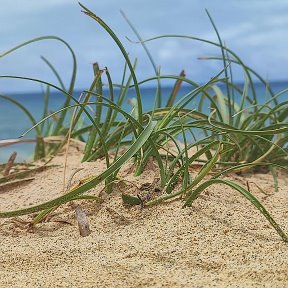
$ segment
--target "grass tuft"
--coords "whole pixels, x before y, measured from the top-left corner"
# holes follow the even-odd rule
[[[150,159],[157,163],[160,176],[159,184],[161,195],[143,198],[123,193],[122,199],[125,204],[147,207],[175,198],[184,199],[184,207],[191,206],[194,200],[208,187],[215,184],[227,185],[242,195],[259,210],[285,242],[288,242],[287,236],[266,209],[252,193],[233,181],[221,179],[229,173],[255,172],[259,167],[270,170],[273,175],[276,190],[278,188],[277,169],[288,169],[288,153],[287,101],[279,102],[278,99],[287,89],[275,95],[269,85],[262,77],[249,67],[230,49],[224,45],[212,17],[207,13],[218,39],[218,43],[196,37],[184,35],[164,35],[144,40],[123,12],[124,17],[144,49],[155,72],[155,76],[138,81],[136,70],[137,62],[131,60],[123,44],[117,36],[103,20],[86,7],[80,4],[83,13],[100,25],[114,41],[125,60],[121,84],[114,83],[108,68],[101,69],[96,62],[93,66],[94,78],[90,86],[77,97],[74,90],[77,68],[76,57],[71,47],[59,37],[49,36],[36,38],[19,45],[0,55],[4,57],[21,48],[39,41],[53,40],[62,42],[68,49],[72,56],[73,64],[71,80],[67,87],[59,74],[50,61],[42,56],[43,62],[50,68],[58,82],[57,85],[38,79],[13,75],[0,75],[0,78],[12,78],[21,81],[31,81],[45,85],[44,97],[45,101],[42,120],[38,122],[25,106],[5,95],[0,95],[1,99],[11,102],[29,118],[32,127],[22,134],[19,140],[0,140],[0,147],[18,142],[25,141],[25,136],[34,129],[36,146],[34,156],[35,160],[55,155],[70,139],[79,140],[85,143],[82,161],[94,161],[104,157],[106,161],[106,170],[100,174],[81,179],[80,183],[59,197],[38,205],[13,211],[0,211],[0,217],[12,217],[38,212],[32,224],[40,222],[50,213],[62,204],[83,199],[102,201],[102,199],[84,194],[104,180],[107,193],[112,193],[112,185],[118,178],[119,169],[129,160],[134,160],[135,175],[141,175]],[[179,75],[162,75],[156,65],[148,48],[148,42],[171,37],[197,41],[220,48],[220,57],[201,57],[206,60],[223,62],[223,69],[207,82],[201,85],[188,78],[183,70]],[[141,85],[157,80],[157,84],[154,104],[150,111],[144,111],[142,100]],[[47,111],[52,88],[61,92],[65,98],[64,105],[52,113]],[[240,86],[233,82],[233,66],[242,67],[244,76],[244,84]],[[268,98],[264,103],[257,94],[253,78],[265,85]],[[169,95],[163,95],[160,82],[164,79],[174,81]],[[133,88],[137,98],[130,100],[132,111],[125,109],[123,103],[128,100],[128,92]],[[181,87],[184,83],[189,88],[189,92],[181,96]],[[57,145],[46,140],[50,137],[58,137]],[[201,168],[194,171],[195,164]],[[197,103],[197,107],[192,107],[191,103]],[[116,96],[116,87],[120,94]],[[4,183],[9,178],[2,179]]]

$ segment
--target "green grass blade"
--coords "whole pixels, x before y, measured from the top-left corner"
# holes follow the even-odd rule
[[[96,176],[89,177],[82,185],[70,191],[64,195],[52,200],[42,204],[18,210],[5,212],[0,212],[0,218],[19,216],[41,211],[41,210],[50,209],[53,207],[66,203],[72,200],[78,196],[88,191],[97,185],[108,177],[113,173],[118,170],[137,153],[149,138],[151,135],[156,125],[156,122],[150,120],[148,124],[136,140],[127,151],[102,173],[100,175]]]
[[[104,71],[99,69],[99,66],[96,62],[93,66],[94,73],[94,77],[95,77],[88,91],[93,91],[95,88],[96,92],[96,97],[97,101],[95,115],[95,122],[98,128],[101,124],[102,107],[102,103],[103,87],[101,76]],[[90,156],[91,156],[91,152],[97,141],[97,131],[96,127],[93,127],[88,136],[85,147],[82,162],[87,161]],[[84,103],[87,103],[90,99],[92,94],[89,92],[84,92],[88,95],[85,98]],[[78,121],[78,120],[82,113],[82,112],[81,108],[78,114],[75,119],[75,125]],[[98,135],[98,140],[100,136],[101,135]]]
[[[179,76],[179,77],[176,81],[173,88],[171,93],[167,101],[166,106],[167,107],[172,107],[174,103],[178,93],[180,89],[184,78],[186,77],[185,72],[186,71],[182,70]]]
[[[217,36],[220,46],[221,50],[223,65],[224,69],[227,66],[225,54],[226,51],[225,51],[223,43],[218,30],[212,18],[207,9],[205,9],[206,12]],[[229,118],[228,116],[229,121],[233,120],[232,119],[232,109],[231,111],[232,106],[230,92],[230,88],[227,84],[226,87],[226,88],[228,99],[228,104]],[[224,70],[225,78],[229,79],[228,78],[228,73],[227,69]],[[229,124],[233,124],[230,122],[229,122]]]
[[[258,209],[274,228],[281,237],[283,241],[288,242],[288,237],[269,213],[265,208],[258,200],[255,196],[245,189],[239,185],[233,182],[228,180],[216,179],[211,179],[198,186],[186,200],[184,207],[189,206],[191,206],[192,202],[196,199],[197,199],[201,192],[203,192],[205,189],[214,184],[223,184],[229,186],[239,192],[252,204]]]
[[[140,90],[138,85],[138,81],[131,62],[127,52],[119,39],[116,35],[110,28],[101,18],[97,16],[90,10],[80,3],[78,4],[84,9],[83,12],[91,18],[93,19],[101,25],[108,33],[112,38],[119,48],[122,54],[126,61],[130,71],[135,86],[135,90],[137,98],[138,104],[138,119],[141,125],[143,123],[142,114],[143,114],[142,109],[142,103]]]
[[[29,110],[23,105],[19,102],[12,98],[4,95],[0,95],[0,98],[4,99],[6,101],[10,102],[24,112],[24,114],[28,117],[32,124],[32,125],[36,125],[37,122]],[[37,130],[36,131],[37,135],[41,136],[41,129],[39,127],[35,129]]]
[[[157,89],[154,107],[156,108],[160,108],[161,106],[162,99],[161,98],[161,84],[159,76],[160,76],[160,72],[159,69],[157,69],[155,62],[150,52],[145,43],[143,43],[142,38],[137,30],[125,14],[121,9],[120,11],[123,17],[126,21],[136,36],[140,42],[149,59],[150,63],[151,63],[155,73],[157,81]]]
[[[56,69],[48,59],[47,59],[43,56],[41,56],[41,58],[47,65],[51,70],[53,74],[54,74],[58,81],[60,86],[63,90],[66,90],[64,83]]]
[[[188,196],[191,192],[192,188],[196,186],[198,184],[203,180],[205,176],[207,176],[210,171],[214,168],[218,160],[223,149],[223,144],[219,142],[218,141],[218,146],[214,154],[210,160],[206,162],[204,166],[203,166],[198,174],[195,178],[190,186],[188,187],[186,192]]]

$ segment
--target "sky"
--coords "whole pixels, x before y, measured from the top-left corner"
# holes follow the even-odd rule
[[[287,80],[288,72],[288,55],[287,51],[288,41],[288,0],[282,0],[173,0],[147,0],[143,1],[127,0],[81,0],[83,4],[108,24],[124,45],[132,61],[138,58],[137,75],[139,81],[154,75],[154,70],[140,44],[135,43],[137,38],[119,11],[123,10],[143,39],[166,34],[174,34],[194,36],[214,41],[218,40],[205,10],[206,8],[212,17],[226,46],[233,50],[249,66],[257,71],[268,81]],[[108,67],[114,83],[120,83],[124,64],[124,59],[115,43],[99,24],[83,14],[77,0],[51,0],[47,1],[31,0],[0,0],[0,54],[21,43],[36,37],[47,35],[54,35],[62,38],[70,44],[76,54],[78,66],[76,89],[88,89],[93,79],[92,63],[98,62],[101,68]],[[221,51],[210,45],[190,40],[177,38],[166,38],[146,43],[162,74],[178,74],[184,68],[188,78],[200,83],[207,81],[222,69],[221,63],[216,60],[198,60],[202,56],[219,56]],[[71,77],[72,63],[71,54],[61,42],[47,40],[29,45],[0,59],[0,75],[16,75],[37,78],[57,84],[57,80],[49,68],[40,57],[45,56],[56,68],[67,86]],[[38,91],[42,88],[37,84],[26,81],[0,79],[0,93]],[[234,80],[243,81],[243,71],[235,69]],[[126,37],[134,41],[129,41]]]

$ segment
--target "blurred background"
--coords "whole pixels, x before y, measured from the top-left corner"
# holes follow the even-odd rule
[[[288,37],[287,25],[288,21],[288,0],[232,0],[228,1],[220,0],[182,0],[174,1],[170,0],[144,1],[122,0],[108,0],[102,1],[82,0],[82,4],[87,6],[107,23],[115,32],[125,46],[132,59],[137,57],[139,61],[137,72],[139,80],[151,76],[154,72],[140,44],[129,43],[126,36],[135,41],[137,39],[119,12],[122,9],[144,39],[159,35],[170,34],[179,34],[195,36],[209,40],[217,41],[216,35],[206,13],[205,8],[209,11],[226,45],[237,53],[243,61],[253,68],[269,81],[286,81],[288,72],[288,55],[287,51]],[[98,62],[101,67],[108,66],[114,82],[120,81],[124,61],[116,46],[104,30],[95,22],[82,13],[78,1],[70,0],[53,0],[47,1],[29,0],[24,2],[20,0],[2,0],[0,14],[0,54],[5,51],[29,39],[44,35],[55,35],[63,38],[70,44],[75,51],[78,62],[78,70],[76,88],[80,89],[87,88],[93,79],[92,63]],[[197,57],[208,55],[220,55],[220,51],[206,44],[188,40],[167,38],[147,43],[157,65],[161,67],[162,74],[177,74],[184,68],[188,77],[198,82],[204,82],[217,73],[222,66],[218,61],[199,61]],[[20,75],[40,78],[49,81],[56,81],[49,69],[39,57],[44,55],[59,71],[62,76],[68,81],[71,67],[71,58],[66,48],[60,43],[53,41],[47,41],[31,45],[4,58],[0,59],[0,75]],[[39,86],[28,82],[7,80],[1,79],[0,84],[0,93],[32,91],[39,91]],[[243,73],[239,71],[234,75],[235,80],[243,81]]]
[[[221,0],[148,0],[144,1],[122,0],[107,0],[103,1],[81,0],[81,2],[107,23],[123,43],[132,61],[138,57],[137,76],[139,81],[155,75],[153,68],[141,45],[136,43],[137,38],[121,14],[120,8],[133,24],[143,39],[168,34],[176,34],[193,36],[217,42],[217,37],[205,9],[207,9],[213,19],[226,46],[233,50],[245,63],[256,71],[265,79],[271,82],[273,89],[280,90],[287,87],[288,63],[287,45],[288,41],[288,0],[231,0],[227,1]],[[31,0],[27,1],[17,0],[1,0],[0,19],[0,54],[32,38],[47,35],[54,35],[62,38],[69,43],[75,52],[78,64],[75,96],[80,95],[81,90],[88,89],[93,79],[92,64],[98,61],[100,68],[108,67],[114,83],[120,83],[123,71],[124,60],[118,48],[104,29],[97,23],[82,13],[77,0],[51,0],[47,1]],[[198,60],[203,56],[221,56],[221,50],[205,43],[179,38],[165,38],[146,43],[156,64],[161,70],[161,74],[171,74],[178,75],[184,69],[188,78],[198,83],[205,83],[223,68],[221,60]],[[45,56],[57,70],[63,79],[67,88],[71,76],[72,58],[67,48],[60,42],[50,40],[34,43],[0,59],[0,75],[15,75],[36,78],[57,84],[57,80],[47,65],[41,60],[41,56]],[[39,121],[43,111],[43,88],[40,84],[22,80],[0,79],[0,95],[7,95],[21,102],[34,116]],[[32,126],[26,116],[12,104],[0,99],[0,139],[16,138]],[[0,162],[5,162],[13,151],[18,151],[18,161],[30,158],[33,148],[31,144],[22,144],[0,149]],[[63,103],[64,97],[58,94],[52,94],[49,110],[54,111]],[[148,87],[143,93],[145,100],[143,104],[148,110],[152,103],[152,88]],[[244,77],[242,69],[234,69],[234,82],[243,83]],[[265,94],[265,87],[258,86],[260,96]],[[174,82],[163,82],[162,87],[174,85]],[[153,86],[154,82],[149,82],[148,86]],[[33,133],[27,137],[33,137]]]

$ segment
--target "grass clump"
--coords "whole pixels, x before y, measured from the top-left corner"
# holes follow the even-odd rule
[[[75,200],[92,198],[83,194],[105,180],[106,193],[112,193],[112,183],[118,179],[118,173],[123,164],[134,158],[136,176],[141,174],[149,159],[154,158],[160,170],[159,184],[163,193],[145,201],[139,197],[123,194],[123,201],[131,205],[151,206],[176,197],[182,198],[184,207],[189,206],[209,186],[219,183],[232,187],[254,205],[272,225],[286,243],[288,238],[262,204],[246,189],[234,182],[222,179],[223,175],[234,172],[238,173],[263,167],[272,170],[276,167],[287,169],[287,102],[278,103],[278,98],[283,92],[274,94],[267,83],[253,70],[243,63],[237,55],[223,44],[212,18],[208,15],[218,37],[218,43],[195,37],[182,35],[165,35],[143,41],[133,25],[127,20],[149,57],[157,75],[141,81],[137,80],[136,69],[137,61],[132,62],[122,43],[106,23],[87,8],[80,4],[84,13],[99,24],[113,39],[122,53],[125,62],[121,84],[114,84],[108,68],[100,69],[98,64],[93,64],[94,79],[90,87],[77,98],[74,92],[77,65],[73,50],[65,41],[57,37],[51,36],[37,38],[20,45],[1,55],[3,57],[24,46],[39,41],[52,39],[64,43],[71,53],[73,61],[73,70],[69,87],[67,90],[57,71],[47,59],[43,58],[44,62],[50,67],[58,80],[59,86],[41,80],[16,76],[0,76],[2,78],[15,78],[21,80],[38,82],[47,86],[43,119],[37,123],[29,111],[22,105],[2,94],[3,99],[11,101],[30,118],[32,126],[22,137],[35,128],[37,142],[34,159],[38,159],[54,154],[71,138],[86,142],[82,161],[93,161],[104,157],[107,168],[103,173],[86,178],[62,196],[39,205],[14,211],[0,212],[0,217],[12,217],[39,212],[33,223],[37,223],[58,206]],[[155,41],[165,37],[179,37],[189,40],[200,41],[220,48],[221,57],[204,58],[223,62],[223,69],[206,83],[200,85],[186,78],[184,70],[178,75],[162,75],[157,69],[146,45],[150,41]],[[153,110],[144,111],[142,103],[141,84],[156,81],[157,85]],[[61,92],[66,99],[62,108],[51,114],[47,112],[50,88]],[[241,66],[245,76],[244,86],[240,87],[233,82],[233,65]],[[254,78],[263,83],[267,88],[268,100],[263,103],[256,93]],[[165,100],[161,94],[161,79],[169,79],[174,82],[170,96]],[[127,92],[133,88],[136,98],[131,101],[133,108],[130,112],[125,111],[123,104],[127,97]],[[47,136],[62,136],[58,144],[53,146],[46,142]],[[189,92],[180,97],[179,91],[183,83],[189,86]],[[201,164],[201,168],[196,175],[192,176],[191,167],[195,164]],[[198,108],[190,108],[193,101],[198,103]],[[107,83],[107,95],[103,88],[103,83]],[[115,88],[119,89],[119,95],[115,97]],[[172,143],[174,147],[173,151],[167,147]],[[70,120],[68,125],[66,120],[69,116]],[[180,188],[174,189],[177,184]],[[119,153],[121,149],[126,152]]]

